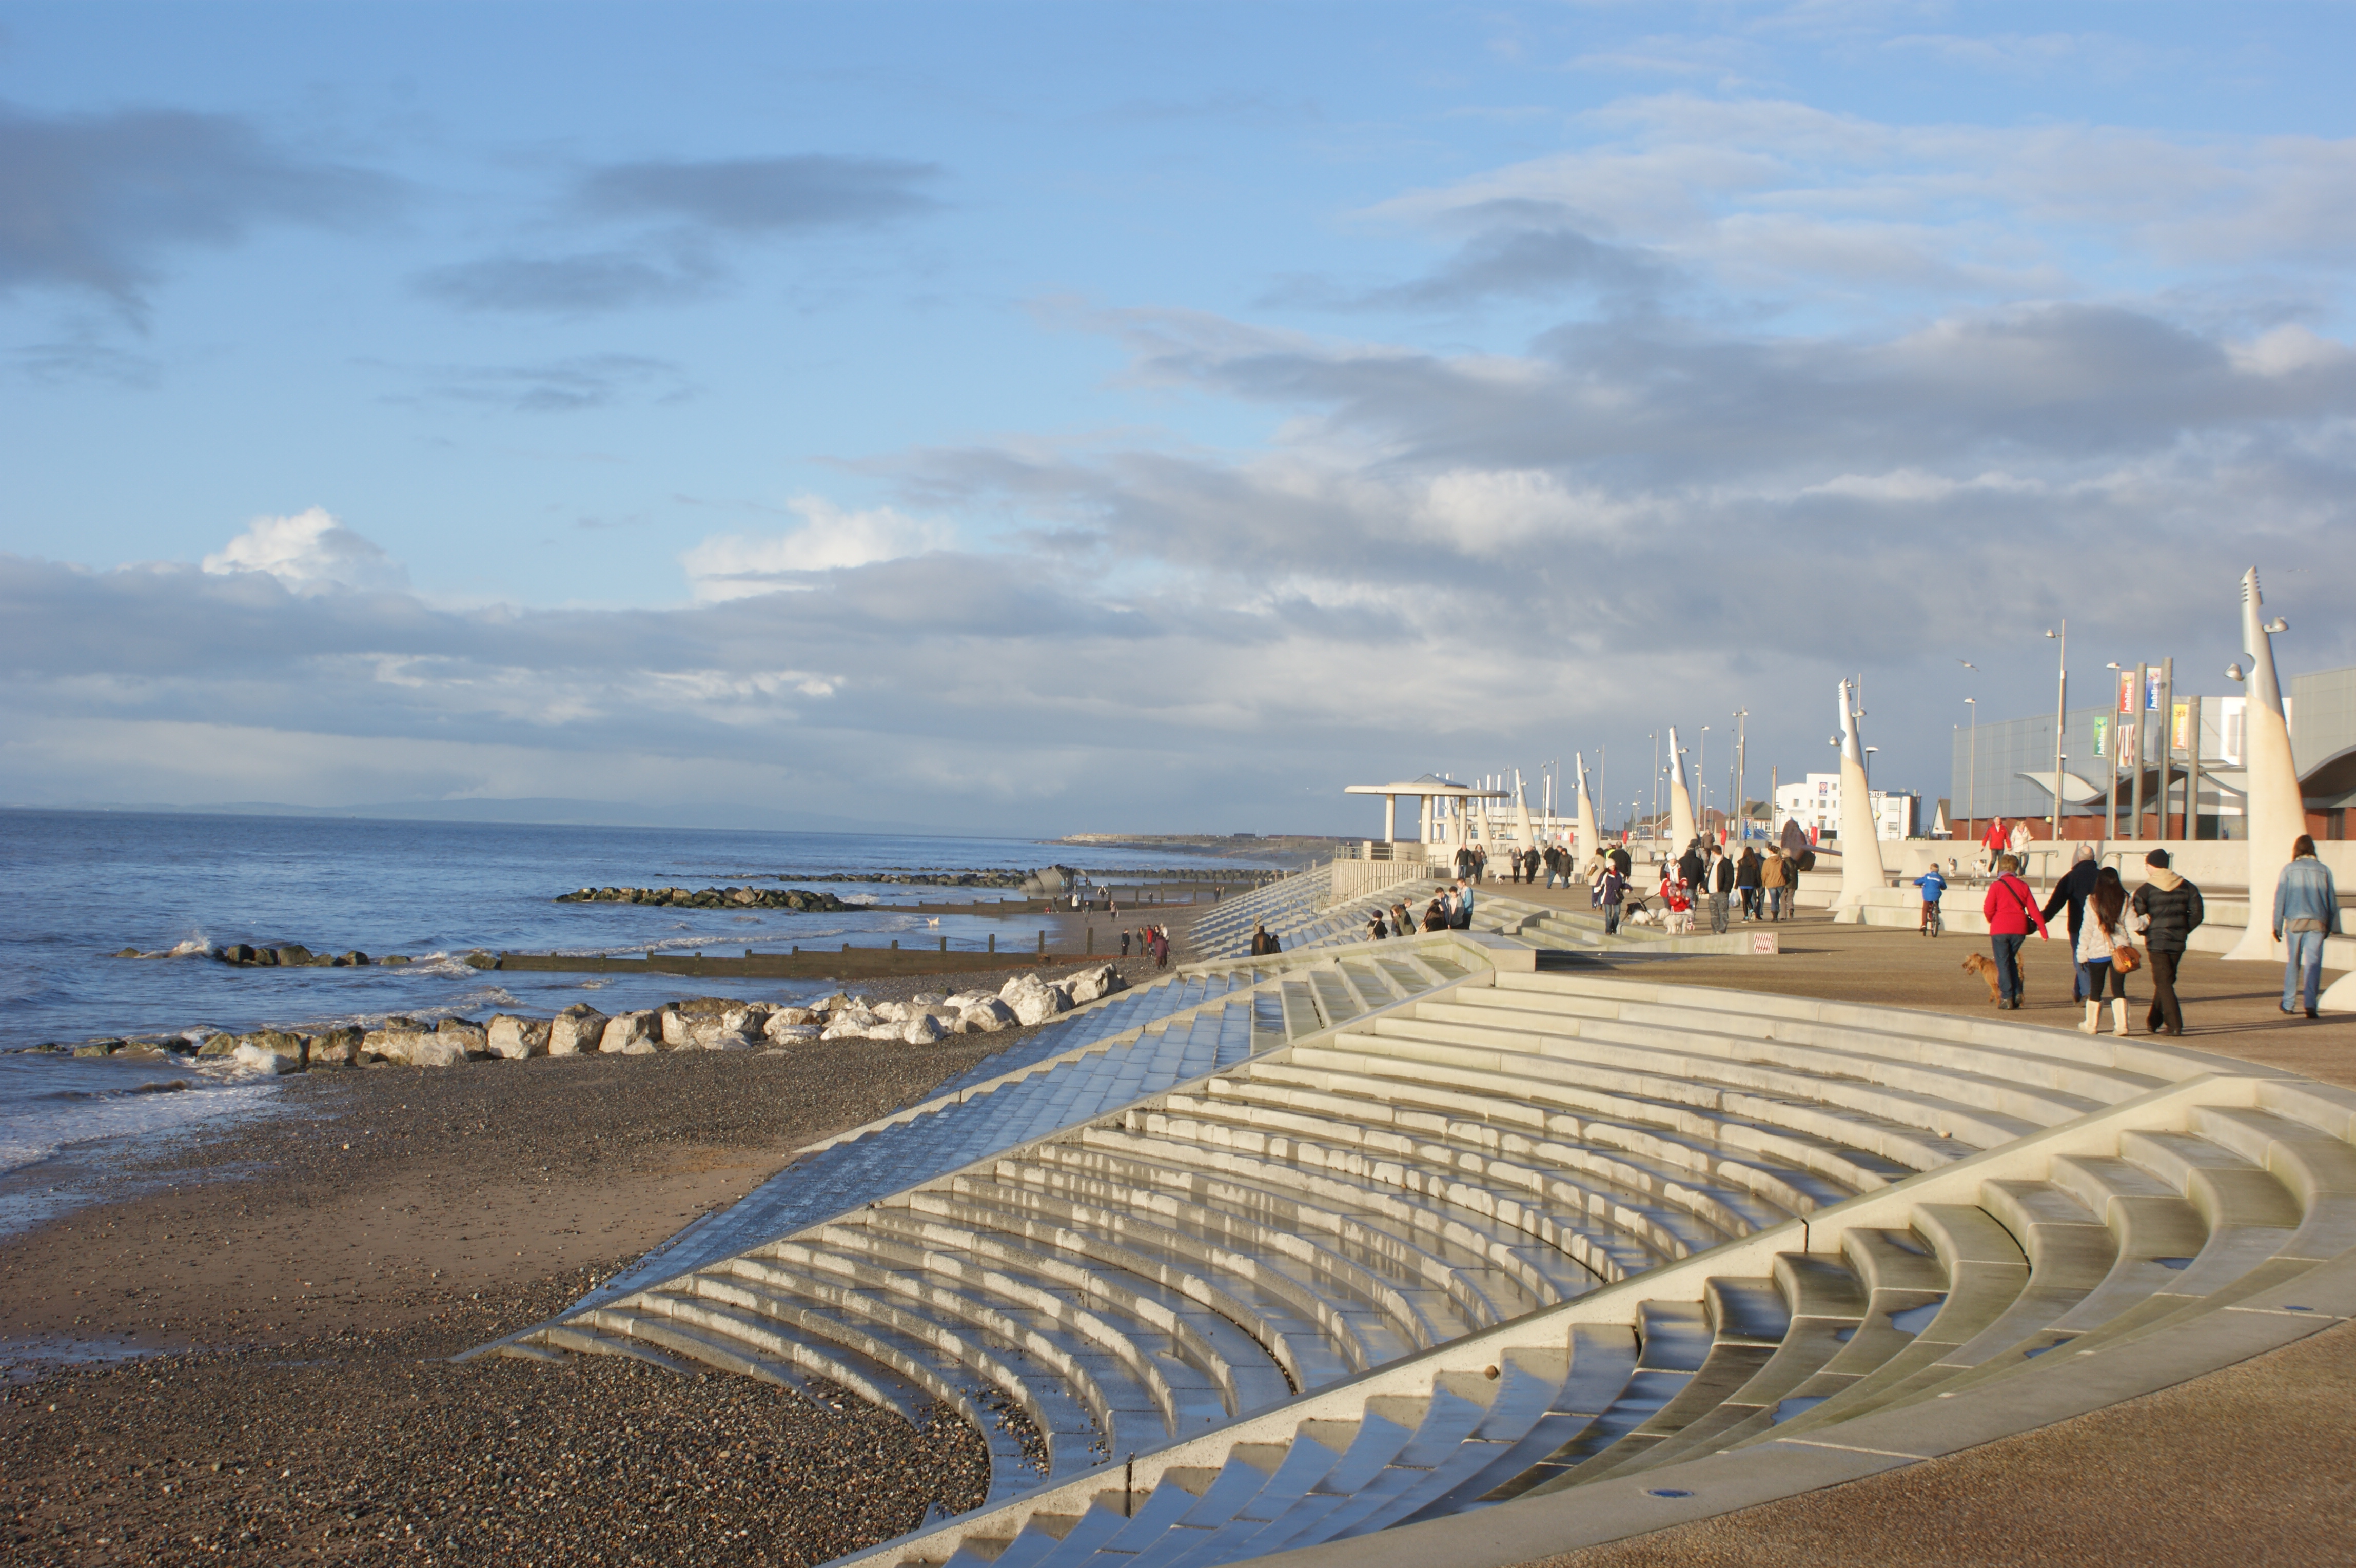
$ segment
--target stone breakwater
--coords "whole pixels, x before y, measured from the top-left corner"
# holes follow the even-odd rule
[[[683,887],[585,887],[556,897],[555,902],[601,902],[691,908],[754,908],[787,909],[801,912],[829,912],[855,910],[862,907],[844,902],[832,894],[799,888],[776,890],[737,886],[716,887],[693,890]]]
[[[1051,983],[1028,972],[1006,982],[997,992],[923,993],[905,1002],[875,1001],[839,993],[808,1007],[702,996],[609,1015],[580,1003],[548,1019],[500,1013],[481,1021],[455,1016],[431,1023],[395,1015],[369,1028],[348,1025],[317,1031],[261,1030],[239,1034],[100,1040],[31,1047],[34,1053],[131,1059],[226,1058],[236,1067],[274,1075],[325,1069],[400,1065],[441,1069],[489,1060],[593,1054],[642,1055],[683,1048],[741,1052],[778,1050],[848,1038],[930,1045],[952,1035],[988,1034],[1036,1024],[1127,987],[1116,967],[1106,963]]]

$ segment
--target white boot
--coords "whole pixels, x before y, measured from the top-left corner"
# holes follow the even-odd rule
[[[2124,998],[2113,997],[2110,1003],[2111,1013],[2114,1025],[2113,1034],[2119,1037],[2126,1037],[2128,1034],[2126,1003]]]
[[[2100,1005],[2099,1001],[2090,999],[2085,1004],[2085,1012],[2084,1020],[2078,1026],[2080,1031],[2092,1035],[2097,1033]]]

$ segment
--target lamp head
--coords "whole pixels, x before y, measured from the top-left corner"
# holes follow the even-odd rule
[[[2229,664],[2225,672],[2227,679],[2238,682],[2246,681],[2246,674],[2239,660]]]
[[[2285,633],[2289,629],[2287,622],[2281,618],[2275,618],[2262,628],[2270,635]]]

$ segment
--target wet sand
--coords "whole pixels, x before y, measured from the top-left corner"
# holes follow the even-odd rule
[[[949,1416],[915,1429],[851,1398],[817,1401],[728,1375],[686,1375],[615,1359],[551,1368],[497,1358],[455,1365],[444,1359],[552,1315],[690,1221],[782,1167],[795,1147],[892,1112],[1027,1030],[922,1046],[834,1041],[776,1056],[691,1052],[322,1072],[286,1080],[279,1115],[203,1128],[112,1174],[112,1194],[0,1245],[0,1337],[8,1345],[7,1387],[0,1406],[0,1559],[33,1562],[655,1562],[693,1552],[723,1562],[815,1563],[981,1500],[988,1464],[980,1438]],[[913,980],[858,987],[878,1000],[926,988]]]

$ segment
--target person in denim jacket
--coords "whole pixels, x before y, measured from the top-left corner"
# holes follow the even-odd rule
[[[2301,988],[2306,1017],[2319,1017],[2318,999],[2325,939],[2340,931],[2340,913],[2333,875],[2319,860],[2311,835],[2300,834],[2294,843],[2294,858],[2277,878],[2272,921],[2273,936],[2287,945],[2281,1011],[2290,1014]]]

